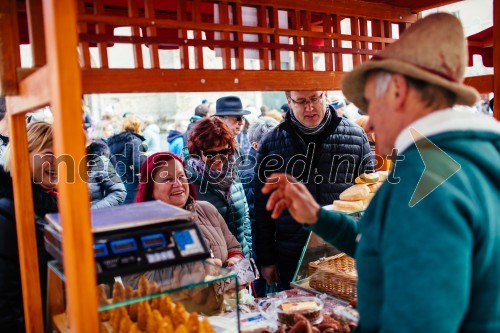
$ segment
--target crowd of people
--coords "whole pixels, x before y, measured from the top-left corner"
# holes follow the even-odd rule
[[[500,332],[500,227],[498,223],[500,195],[499,125],[493,119],[451,109],[457,104],[472,105],[479,99],[476,91],[462,84],[465,64],[463,31],[459,21],[450,14],[436,14],[417,22],[395,42],[348,74],[343,83],[343,92],[361,111],[347,109],[345,100],[331,97],[328,91],[285,91],[286,102],[279,111],[261,107],[261,116],[251,122],[239,96],[223,96],[216,101],[214,115],[204,102],[196,108],[185,131],[180,124],[168,134],[169,151],[161,151],[158,126],[153,122],[144,123],[133,114],[118,120],[106,118],[96,126],[93,141],[87,146],[89,192],[92,209],[152,200],[159,200],[193,212],[213,256],[213,264],[231,266],[244,257],[255,259],[263,277],[254,283],[254,294],[262,297],[270,287],[279,290],[289,289],[301,254],[310,232],[314,232],[358,260],[360,330],[366,332],[392,331],[459,332]],[[0,170],[0,324],[10,332],[18,332],[23,327],[21,286],[17,250],[8,136],[0,126],[2,166]],[[52,151],[52,126],[47,122],[32,121],[27,126],[37,230],[43,228],[42,214],[57,211],[57,169]],[[377,169],[374,153],[375,139],[379,155],[390,156],[394,147],[405,159],[394,167],[392,176],[400,179],[383,185],[360,221],[320,208],[340,198],[340,193],[352,186],[357,176]],[[417,192],[422,173],[434,188],[413,205],[408,204]],[[420,147],[408,133],[410,127],[415,128],[443,150],[432,150],[429,143]],[[47,255],[40,240],[38,254],[40,262],[40,278],[44,287]],[[449,163],[439,154],[443,151],[462,166],[449,176]],[[432,165],[422,164],[422,153],[419,149],[429,149]],[[438,44],[430,32],[446,34]]]

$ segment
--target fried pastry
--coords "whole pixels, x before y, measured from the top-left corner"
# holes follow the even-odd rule
[[[113,286],[112,301],[115,304],[121,302],[123,302],[125,299],[125,289],[121,283],[119,282],[115,282]]]
[[[137,322],[138,326],[139,329],[144,330],[147,328],[148,319],[150,318],[151,314],[151,309],[149,304],[147,301],[143,301],[139,303],[138,314]]]

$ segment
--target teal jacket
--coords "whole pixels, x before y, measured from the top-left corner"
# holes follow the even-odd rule
[[[234,182],[231,186],[231,199],[228,203],[221,193],[194,171],[191,167],[187,166],[188,175],[196,188],[197,194],[197,200],[207,201],[215,206],[226,222],[229,229],[241,245],[245,257],[251,257],[252,241],[251,227],[248,207],[243,187],[239,179]]]
[[[414,206],[410,207],[409,203],[425,167],[414,143],[402,153],[404,160],[397,163],[395,169],[373,199],[361,220],[357,222],[344,215],[322,209],[317,224],[308,228],[350,255],[355,255],[358,271],[358,307],[360,315],[359,332],[411,332],[442,333],[465,332],[486,333],[500,332],[500,132],[496,123],[496,131],[451,131],[427,137],[460,165],[459,170]],[[426,171],[431,180],[440,180],[450,165],[439,151],[426,148],[419,151],[429,158]]]

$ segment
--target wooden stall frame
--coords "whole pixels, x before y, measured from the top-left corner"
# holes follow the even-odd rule
[[[340,88],[344,65],[343,54],[351,54],[355,63],[366,61],[377,50],[392,42],[392,26],[396,25],[402,31],[415,21],[419,11],[457,1],[443,0],[413,1],[413,8],[395,6],[399,0],[372,2],[349,0],[319,0],[313,1],[291,0],[169,0],[177,9],[175,18],[164,12],[156,12],[153,0],[144,0],[144,8],[137,8],[135,0],[126,1],[128,8],[107,10],[104,0],[25,0],[33,58],[33,68],[21,68],[19,53],[19,35],[17,29],[17,6],[22,0],[2,0],[0,6],[0,93],[7,95],[7,105],[13,151],[13,178],[26,328],[27,333],[44,331],[38,277],[33,208],[25,126],[25,113],[50,104],[54,115],[54,148],[56,156],[69,155],[77,162],[84,157],[84,141],[81,111],[81,95],[89,93],[134,92],[292,90],[332,90]],[[76,166],[68,161],[60,167],[59,204],[63,227],[63,250],[67,303],[72,332],[98,332],[96,281],[90,225],[90,211],[86,183],[71,174],[77,172]],[[107,43],[132,43],[135,62],[133,69],[111,69],[107,57]],[[177,45],[182,55],[181,69],[161,69],[158,54],[161,45]],[[207,47],[221,49],[223,69],[207,69],[203,61],[203,50]],[[205,22],[199,9],[206,2],[219,4],[220,23]],[[257,48],[260,59],[260,70],[249,70],[244,67],[245,48]],[[258,14],[258,26],[245,26],[240,18],[244,6],[256,7]],[[133,27],[131,36],[107,36],[107,25]],[[292,51],[294,70],[282,69],[280,51]],[[325,54],[325,71],[315,70],[312,58],[316,52]],[[95,43],[99,50],[99,69],[91,64],[89,46]],[[289,12],[290,26],[286,29],[278,27],[280,9]],[[147,43],[152,68],[145,68],[141,47]],[[351,19],[351,35],[341,31],[341,19]],[[494,47],[495,69],[500,68],[500,47]],[[494,0],[494,21],[500,18],[500,0]],[[258,34],[258,42],[245,42],[243,34]],[[201,39],[203,33],[220,33],[221,39]],[[495,94],[500,90],[500,75],[492,77]],[[494,40],[500,45],[500,24],[494,27]],[[161,29],[175,29],[175,36],[161,36]],[[194,49],[194,69],[190,65],[190,47]],[[291,44],[279,43],[282,36],[289,36]],[[484,78],[470,78],[468,82],[486,82]],[[189,3],[196,8],[189,13],[185,3]],[[500,108],[497,103],[494,117],[499,118]],[[350,42],[353,47],[343,47],[342,41]],[[233,22],[229,23],[229,9],[233,14]],[[192,31],[194,38],[188,38],[187,30]],[[368,24],[373,32],[368,37]]]

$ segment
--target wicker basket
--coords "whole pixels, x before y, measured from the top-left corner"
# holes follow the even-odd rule
[[[357,297],[357,288],[356,290],[357,277],[354,259],[343,253],[337,255],[309,263],[309,285],[314,289],[320,291],[338,298],[350,301]]]

